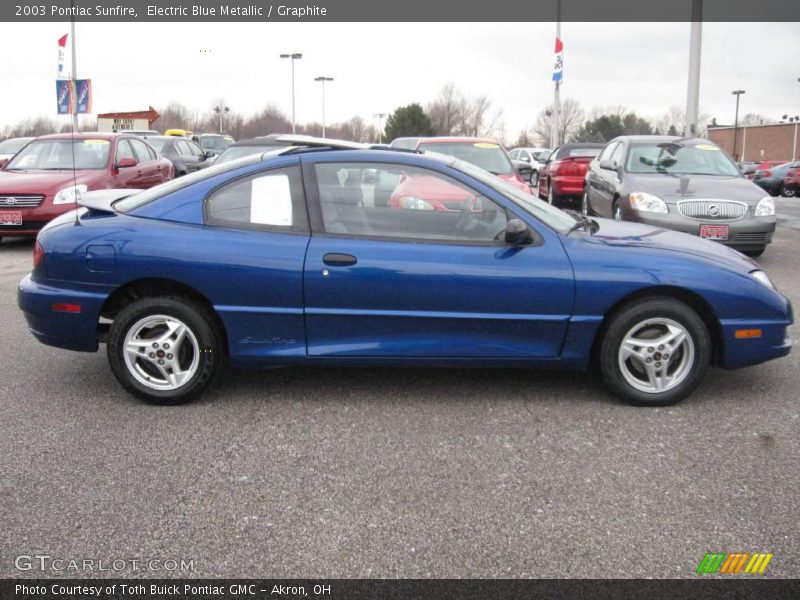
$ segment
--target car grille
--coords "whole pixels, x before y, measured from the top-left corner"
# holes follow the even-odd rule
[[[26,208],[39,206],[43,200],[45,196],[17,195],[2,195],[0,198],[0,207],[7,208]]]
[[[679,202],[678,203],[679,212],[684,216],[692,219],[703,220],[737,220],[743,218],[746,214],[748,208],[746,204],[738,202],[722,200],[688,200]]]

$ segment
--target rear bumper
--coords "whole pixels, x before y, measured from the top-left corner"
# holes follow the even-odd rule
[[[584,189],[584,175],[578,176],[561,176],[552,178],[551,183],[554,194],[565,196],[582,196]]]
[[[18,306],[24,313],[29,329],[36,339],[45,344],[76,351],[95,352],[98,348],[98,321],[101,308],[111,290],[95,286],[90,290],[75,290],[33,281],[29,274],[20,283],[18,289]],[[53,311],[53,304],[76,304],[80,306],[79,313]]]

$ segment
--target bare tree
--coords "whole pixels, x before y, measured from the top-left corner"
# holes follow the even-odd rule
[[[451,82],[444,87],[437,98],[427,106],[427,112],[432,124],[438,135],[446,136],[463,134],[468,109],[466,99],[461,91]]]
[[[568,98],[561,102],[559,113],[559,139],[563,143],[572,140],[582,125],[585,116],[585,112],[576,100]],[[551,104],[539,112],[532,128],[533,137],[544,147],[552,148],[552,120],[553,108]]]
[[[772,124],[776,122],[774,119],[771,119],[761,114],[755,113],[748,113],[742,117],[739,121],[739,125],[746,126],[750,126],[768,124]]]

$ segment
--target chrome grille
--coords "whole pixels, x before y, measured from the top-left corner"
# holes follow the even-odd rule
[[[739,202],[724,200],[687,200],[678,202],[678,208],[680,213],[684,216],[692,219],[703,220],[737,220],[743,218],[746,214],[748,208],[746,204]]]
[[[38,206],[43,200],[45,196],[19,195],[2,195],[0,198],[0,207],[7,208],[25,208]]]

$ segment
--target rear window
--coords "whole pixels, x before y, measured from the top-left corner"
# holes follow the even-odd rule
[[[602,149],[603,148],[563,148],[558,150],[554,160],[560,160],[569,157],[597,157]]]
[[[242,158],[242,159],[234,163],[227,163],[223,165],[214,164],[210,167],[166,182],[116,202],[113,207],[117,212],[127,213],[148,203],[198,182],[227,171],[258,162],[261,158],[260,154]]]
[[[479,167],[496,175],[510,174],[515,172],[513,166],[504,149],[499,144],[484,142],[455,142],[451,143],[445,142],[419,143],[418,149],[449,155]]]

